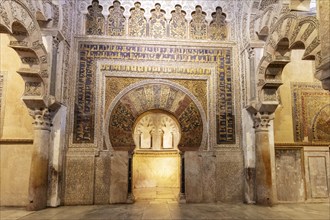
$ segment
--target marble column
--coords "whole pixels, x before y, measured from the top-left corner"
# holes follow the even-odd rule
[[[185,160],[184,153],[186,152],[180,152],[180,171],[181,169],[180,176],[180,185],[179,202],[182,203],[186,203],[185,188]]]
[[[34,119],[34,137],[32,157],[31,164],[28,194],[29,203],[26,208],[31,211],[40,210],[47,207],[47,198],[48,176],[48,157],[50,133],[51,119],[50,113],[47,108],[39,110],[31,110],[30,114]]]
[[[274,204],[273,186],[272,175],[272,166],[271,149],[272,145],[270,145],[270,138],[268,129],[270,121],[273,119],[273,115],[271,114],[261,112],[257,112],[254,116],[255,139],[256,163],[256,172],[255,176],[256,190],[256,203],[262,205],[270,205],[270,206]]]

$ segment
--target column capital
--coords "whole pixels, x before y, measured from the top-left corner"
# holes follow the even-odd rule
[[[274,114],[266,112],[258,112],[253,115],[254,125],[253,127],[255,128],[256,132],[259,131],[268,131],[268,127],[270,126],[270,121],[274,119]]]
[[[255,56],[255,49],[253,47],[249,47],[247,51],[248,51],[248,57],[249,59],[253,59]]]
[[[52,44],[54,49],[57,51],[59,46],[60,41],[62,41],[56,36],[51,37],[53,38]]]
[[[32,116],[34,120],[34,122],[33,122],[35,130],[49,130],[50,132],[50,127],[52,126],[51,121],[51,114],[48,109],[49,108],[44,108],[42,109],[30,109],[29,112],[30,116]]]

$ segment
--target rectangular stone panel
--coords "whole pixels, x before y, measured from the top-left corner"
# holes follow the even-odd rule
[[[127,202],[128,190],[128,160],[129,160],[127,151],[114,151],[111,156],[110,175],[110,204],[121,203],[125,203]]]
[[[303,174],[302,159],[301,150],[300,148],[296,149],[276,149],[275,152],[276,176],[277,198],[280,201],[291,201],[293,202],[304,201],[305,197],[304,178]]]
[[[89,205],[93,204],[94,178],[94,155],[89,155],[87,156],[67,156],[66,171],[65,191],[64,204],[67,205]]]
[[[211,153],[207,152],[209,153],[204,153],[202,157],[202,178],[204,180],[200,183],[202,183],[203,193],[203,201],[201,202],[215,202],[216,194],[216,176],[215,178],[216,168],[215,164],[216,160],[216,156]]]
[[[329,201],[330,190],[329,189],[330,178],[329,173],[330,173],[329,152],[329,147],[304,147],[305,174],[306,189],[307,195],[307,200],[312,201],[319,201],[317,202]]]
[[[324,157],[321,156],[317,157],[308,157],[309,175],[310,182],[311,188],[311,194],[312,198],[327,198],[329,194],[328,189],[327,181],[326,162],[326,158]]]
[[[178,188],[180,185],[180,155],[176,152],[163,152],[159,153],[153,152],[136,152],[133,157],[133,187],[136,188],[166,187],[167,188]]]
[[[100,154],[96,159],[95,180],[95,187],[94,204],[109,204],[109,200],[110,182],[110,157],[108,152],[100,152]]]
[[[185,158],[185,189],[186,201],[191,203],[195,203],[202,202],[203,198],[203,190],[202,185],[204,181],[202,178],[202,158],[199,154],[199,152],[193,151],[187,151],[184,156]]]
[[[243,157],[242,152],[238,151],[234,151],[232,152],[216,152],[216,194],[216,201],[223,202],[241,202],[243,199],[243,182],[244,176],[243,161]]]

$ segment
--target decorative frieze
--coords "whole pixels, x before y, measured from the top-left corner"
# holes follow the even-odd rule
[[[175,10],[171,12],[172,16],[171,20],[170,21],[170,37],[183,39],[187,37],[187,20],[185,19],[186,13],[187,12],[183,11],[181,5],[176,5],[175,8]]]
[[[226,18],[226,14],[222,12],[222,8],[221,7],[217,7],[215,12],[212,13],[212,17],[213,19],[210,24],[209,31],[209,38],[212,40],[226,40],[227,36],[227,28],[225,20]]]
[[[125,9],[122,7],[119,1],[114,1],[112,6],[109,9],[109,13],[107,21],[108,23],[107,35],[112,36],[124,36],[125,34],[125,22],[126,20],[123,14]]]
[[[205,39],[207,38],[207,34],[208,24],[206,20],[205,21],[206,13],[202,11],[202,7],[200,6],[196,6],[196,10],[192,13],[192,20],[190,24],[190,37],[193,39]]]
[[[160,4],[156,4],[154,9],[151,12],[152,15],[150,19],[150,36],[154,38],[162,38],[167,36],[166,29],[167,23],[165,17],[165,11],[161,9],[161,5]]]
[[[104,29],[105,19],[102,13],[103,7],[99,5],[99,4],[98,0],[93,0],[91,5],[88,8],[88,13],[86,16],[86,34],[89,35],[103,35],[104,33]]]
[[[154,8],[147,7],[151,12],[147,12],[143,7],[143,3],[135,2],[134,7],[129,10],[127,3],[123,5],[126,7],[121,6],[120,1],[116,0],[114,1],[112,6],[109,7],[109,13],[105,22],[103,11],[103,7],[100,5],[98,0],[93,0],[92,3],[88,8],[88,12],[86,15],[86,35],[130,36],[143,38],[148,37],[155,39],[163,38],[186,39],[208,39],[216,41],[222,41],[227,40],[228,34],[228,25],[226,21],[227,15],[223,12],[221,7],[216,7],[216,11],[212,13],[208,9],[209,17],[199,4],[195,7],[195,11],[191,10],[191,15],[187,15],[187,13],[180,4],[174,5],[174,10],[170,11],[167,6],[167,11],[162,9],[160,4],[156,3]],[[82,2],[80,10],[84,10],[85,2]],[[228,3],[229,7],[233,7],[232,3]]]
[[[146,27],[147,23],[146,19],[144,16],[145,10],[141,8],[141,4],[138,2],[137,1],[134,5],[135,7],[131,9],[131,15],[129,19],[129,36],[139,37],[143,37],[146,36],[146,31],[147,31]]]

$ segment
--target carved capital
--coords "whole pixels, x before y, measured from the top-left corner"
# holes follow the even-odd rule
[[[253,115],[254,125],[254,129],[255,127],[256,131],[268,131],[268,127],[270,126],[270,121],[274,119],[274,115],[267,112],[258,112]]]
[[[33,123],[36,130],[50,130],[51,125],[52,127],[51,120],[51,114],[48,109],[49,108],[45,108],[43,109],[39,109],[29,110],[29,115],[33,117],[34,121]]]
[[[53,42],[52,40],[53,48],[56,52],[57,51],[59,46],[60,41],[57,37],[53,36]]]
[[[248,58],[250,59],[253,59],[255,56],[255,49],[253,48],[249,48],[248,51],[248,56],[249,54]]]

